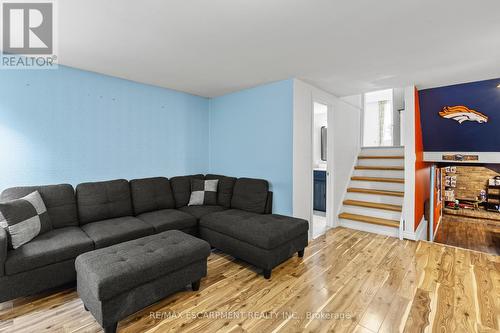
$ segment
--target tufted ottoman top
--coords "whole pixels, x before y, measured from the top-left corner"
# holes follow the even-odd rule
[[[200,226],[226,235],[261,248],[271,250],[294,239],[307,233],[309,228],[308,221],[302,219],[286,216],[274,214],[256,214],[234,209],[216,213],[210,214],[202,218],[200,222]]]
[[[176,230],[172,230],[85,253],[77,257],[75,264],[79,284],[85,284],[85,288],[91,292],[96,299],[101,300],[109,299],[119,294],[158,278],[195,262],[206,260],[210,253],[210,245],[205,241]]]

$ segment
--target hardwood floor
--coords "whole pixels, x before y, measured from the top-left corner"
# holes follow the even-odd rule
[[[500,255],[500,221],[486,220],[444,214],[435,238],[435,242],[472,250],[484,252],[496,255]]]
[[[448,208],[444,208],[444,213],[445,215],[460,216],[474,218],[484,220],[489,220],[496,221],[500,222],[500,213],[486,210],[484,208],[480,207],[478,210],[466,209],[461,208],[457,210]]]
[[[307,249],[303,260],[296,256],[274,270],[272,280],[265,280],[251,267],[219,252],[213,253],[209,258],[209,271],[198,292],[187,290],[177,293],[121,321],[118,328],[122,332],[348,332],[498,332],[500,327],[500,257],[426,242],[401,241],[397,239],[343,228],[337,228],[314,240]],[[83,307],[73,288],[43,295],[0,304],[0,332],[101,332],[100,327]]]

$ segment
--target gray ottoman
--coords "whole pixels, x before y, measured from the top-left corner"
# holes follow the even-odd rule
[[[89,252],[78,256],[75,263],[77,275],[77,291],[85,306],[104,329],[106,333],[115,332],[118,321],[164,298],[170,294],[183,288],[190,283],[194,291],[199,289],[199,280],[207,274],[207,258],[210,253],[210,247],[207,242],[176,230],[172,230]]]
[[[231,209],[222,212],[214,213],[204,216],[200,221],[200,236],[214,247],[263,269],[265,279],[270,279],[272,269],[297,253],[301,258],[304,254],[304,250],[308,243],[308,236],[309,224],[306,220],[275,214],[257,214],[235,209]]]

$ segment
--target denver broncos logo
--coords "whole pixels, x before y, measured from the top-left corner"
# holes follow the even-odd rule
[[[448,107],[448,106],[443,108],[443,111],[439,112],[440,116],[447,119],[453,119],[457,121],[461,124],[465,121],[469,121],[481,123],[485,123],[488,121],[488,117],[481,113],[471,109],[465,106],[458,106]]]

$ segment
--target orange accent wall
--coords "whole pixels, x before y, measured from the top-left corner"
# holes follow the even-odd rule
[[[424,151],[423,146],[422,132],[419,99],[418,90],[415,89],[415,150],[416,154],[415,171],[415,193],[414,222],[415,220],[414,229],[415,231],[417,229],[424,215],[424,202],[430,198],[430,164],[425,162],[423,156]]]

